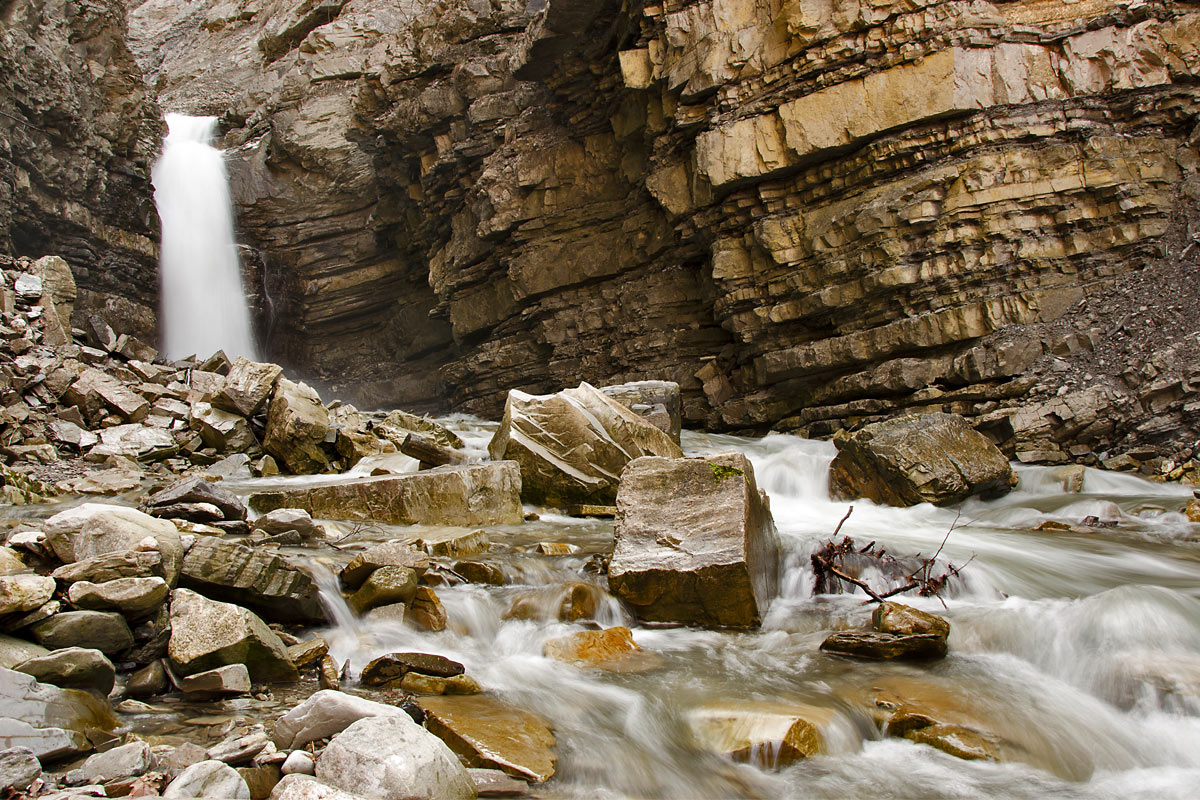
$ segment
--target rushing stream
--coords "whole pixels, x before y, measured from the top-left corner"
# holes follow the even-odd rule
[[[1081,494],[1064,492],[1061,474],[1050,468],[1020,468],[1021,487],[1000,500],[944,509],[927,506],[898,510],[858,501],[842,532],[862,543],[875,540],[897,554],[932,554],[945,541],[941,559],[965,568],[940,599],[905,599],[952,622],[949,657],[928,665],[854,661],[822,654],[817,647],[833,628],[862,626],[869,615],[861,594],[813,597],[809,552],[833,532],[848,504],[829,501],[825,478],[833,445],[776,434],[758,440],[684,433],[689,456],[737,448],[751,457],[760,486],[768,492],[783,545],[783,586],[760,632],[736,633],[638,625],[609,597],[595,615],[601,625],[631,624],[639,644],[665,658],[663,668],[640,674],[617,674],[568,666],[541,656],[544,641],[582,628],[557,621],[554,611],[568,582],[603,580],[582,569],[593,554],[612,551],[612,521],[568,518],[539,509],[541,519],[520,526],[488,528],[494,551],[481,558],[503,567],[510,584],[503,586],[462,585],[437,589],[449,613],[449,630],[437,634],[356,619],[336,595],[332,570],[354,552],[293,548],[323,581],[337,609],[337,626],[323,632],[335,657],[359,669],[373,657],[396,650],[430,651],[461,661],[485,688],[552,721],[558,740],[558,773],[536,796],[581,798],[1196,797],[1200,784],[1200,557],[1196,527],[1178,512],[1190,489],[1088,469]],[[824,754],[773,772],[701,751],[692,742],[686,722],[690,710],[725,700],[801,703],[825,709]],[[1001,762],[961,760],[925,745],[881,735],[871,713],[879,692],[911,699],[947,720],[986,731],[1001,742]],[[379,527],[353,531],[347,545],[421,534],[421,529]],[[1079,532],[1034,532],[1045,521],[1075,523],[1090,515],[1111,526]],[[505,619],[515,598],[541,597],[544,619]],[[455,426],[478,454],[492,426],[458,419]],[[559,558],[537,555],[534,546],[545,541],[569,543],[575,551]],[[252,480],[236,486],[240,492],[263,484]]]

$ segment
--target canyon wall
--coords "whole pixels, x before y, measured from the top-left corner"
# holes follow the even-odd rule
[[[61,255],[69,262],[79,287],[78,316],[99,312],[118,329],[153,341],[156,335],[157,261],[157,222],[148,175],[163,132],[161,113],[126,45],[126,8],[120,0],[0,0],[0,253],[19,256]]]
[[[496,416],[507,389],[552,390],[577,383],[665,377],[682,384],[687,425],[729,429],[783,429],[821,436],[908,409],[962,412],[1023,461],[1130,459],[1165,473],[1195,453],[1200,392],[1196,283],[1200,203],[1200,2],[1067,0],[674,0],[654,3],[607,0],[210,1],[187,4],[147,0],[131,16],[132,47],[165,108],[219,114],[227,131],[243,233],[258,254],[251,267],[275,355],[367,403],[432,404]]]

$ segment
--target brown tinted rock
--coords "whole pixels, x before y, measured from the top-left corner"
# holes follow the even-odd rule
[[[851,436],[835,439],[839,451],[830,468],[831,487],[834,498],[847,499],[864,497],[885,505],[908,506],[926,502],[943,505],[958,502],[976,494],[991,497],[1007,493],[1017,482],[1007,458],[986,438],[977,432],[961,416],[939,413],[899,417],[866,426]]]
[[[683,455],[670,436],[586,383],[553,395],[536,396],[510,390],[501,425],[488,447],[492,459],[511,459],[521,464],[522,498],[527,502],[561,506],[576,504],[613,504],[622,469],[634,458],[648,455],[676,457]]]
[[[821,649],[834,654],[876,660],[931,660],[943,658],[947,651],[946,638],[935,634],[903,635],[874,632],[841,632],[830,635],[821,645]]]
[[[276,635],[252,612],[234,605],[210,600],[184,588],[173,592],[170,609],[171,629],[168,652],[171,661],[180,673],[188,675],[230,664],[246,664],[253,681],[293,681],[297,679],[296,670],[288,658],[286,648]]]
[[[430,562],[428,556],[411,545],[400,542],[389,542],[378,545],[374,545],[359,553],[340,571],[339,577],[343,586],[349,590],[356,590],[374,570],[385,566],[398,566],[413,569],[420,577],[429,567]]]
[[[210,596],[250,607],[273,619],[289,622],[323,623],[329,618],[320,600],[318,587],[308,574],[277,555],[212,537],[198,537],[183,560],[179,583],[185,587],[201,591]]]
[[[132,579],[150,577],[164,577],[163,555],[157,551],[135,551],[115,552],[83,560],[60,567],[53,572],[51,576],[67,584],[84,581],[100,584],[120,579]]]
[[[139,698],[148,697],[163,693],[169,688],[169,680],[165,668],[160,660],[156,660],[131,675],[125,686],[125,691],[130,697]]]
[[[893,602],[886,602],[877,604],[872,614],[872,625],[878,632],[902,635],[916,635],[931,634],[945,638],[949,636],[950,626],[946,620],[940,617],[908,606]]]
[[[397,603],[409,604],[416,594],[418,577],[415,571],[405,567],[385,566],[375,570],[348,600],[350,607],[359,615],[379,606]]]
[[[454,564],[454,571],[460,575],[469,583],[503,586],[506,582],[503,570],[496,565],[483,562],[471,561],[459,561]]]
[[[478,694],[482,692],[482,688],[475,679],[465,675],[460,675],[447,678],[425,675],[414,672],[407,672],[400,682],[400,687],[403,691],[413,694],[436,695],[448,694],[455,695],[465,695]]]
[[[233,696],[248,693],[252,687],[247,666],[239,663],[226,665],[183,677],[179,682],[179,688],[184,694],[208,696]]]
[[[233,363],[220,392],[213,401],[214,405],[245,417],[253,416],[264,408],[282,373],[282,368],[277,364],[254,362],[239,356]]]
[[[170,589],[163,578],[151,577],[135,578],[121,578],[102,583],[80,581],[72,584],[68,592],[68,600],[78,608],[103,611],[114,610],[133,618],[144,616],[165,602]]]
[[[682,425],[681,418],[681,397],[679,384],[671,381],[660,381],[648,380],[600,387],[599,391],[608,396],[619,401],[629,409],[667,434],[678,444],[680,439]]]
[[[283,508],[302,508],[314,516],[335,519],[362,519],[394,524],[422,524],[468,526],[487,524],[517,524],[524,518],[520,500],[521,480],[518,466],[513,461],[445,467],[404,475],[387,475],[331,484],[255,493],[250,498],[250,506],[260,512]]]
[[[998,748],[996,742],[983,734],[961,726],[945,724],[936,724],[907,731],[903,737],[921,744],[926,744],[961,759],[970,760],[998,760]]]
[[[743,455],[729,453],[700,458],[674,459],[649,457],[635,461],[623,473],[617,501],[616,542],[608,576],[611,592],[631,605],[640,617],[647,620],[745,628],[758,626],[776,589],[778,561],[777,536],[766,496],[757,489],[751,465]]]
[[[490,544],[487,532],[480,530],[467,533],[450,533],[425,537],[416,541],[415,545],[423,549],[431,555],[452,558],[457,558],[487,552]]]
[[[821,726],[829,723],[834,715],[830,710],[799,704],[768,702],[730,702],[716,704],[691,711],[687,715],[688,725],[699,746],[710,751],[761,767],[778,768],[816,755],[822,751]]]
[[[329,466],[328,458],[322,446],[329,431],[329,415],[316,392],[303,383],[294,383],[285,378],[280,378],[273,398],[270,402],[266,430],[263,442],[264,449],[292,472],[298,474],[323,473]]]
[[[319,636],[310,640],[287,647],[289,658],[297,668],[301,668],[317,664],[327,655],[329,646],[327,641]]]
[[[583,631],[547,641],[543,647],[543,655],[559,661],[617,673],[635,673],[653,670],[662,666],[662,659],[656,654],[643,650],[633,639],[631,630],[622,626],[599,631]]]
[[[464,668],[462,664],[438,655],[421,653],[392,653],[374,659],[365,666],[360,676],[362,683],[373,686],[383,685],[400,679],[410,672],[437,677],[447,678],[463,674]]]
[[[55,650],[46,655],[33,658],[16,666],[14,670],[33,676],[39,681],[61,687],[95,692],[102,696],[107,696],[114,686],[115,676],[115,667],[103,653],[96,649],[72,647]]]
[[[1185,509],[1185,514],[1189,521],[1200,523],[1200,499],[1192,498],[1188,500]]]
[[[408,610],[407,617],[416,627],[435,632],[445,630],[448,620],[445,608],[437,594],[434,590],[426,586],[419,586],[412,602]]]
[[[143,503],[153,514],[153,509],[180,504],[206,504],[214,506],[220,510],[223,519],[238,520],[246,519],[247,513],[246,507],[236,495],[222,487],[200,478],[195,478],[182,481],[157,492],[147,498]]]
[[[468,766],[500,769],[512,776],[536,782],[548,780],[554,773],[556,758],[553,748],[557,742],[547,722],[538,716],[486,695],[460,697],[438,696],[420,698],[417,702],[426,714],[426,727],[445,742]]]

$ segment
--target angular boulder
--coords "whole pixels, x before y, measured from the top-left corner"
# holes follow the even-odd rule
[[[282,367],[272,363],[255,362],[239,356],[232,364],[222,389],[213,401],[213,405],[246,417],[254,416],[264,408],[282,374]]]
[[[804,705],[769,702],[731,702],[716,704],[693,710],[687,714],[687,723],[696,742],[702,749],[767,768],[778,768],[818,754],[822,748],[820,727],[833,719],[831,710]]]
[[[288,622],[320,624],[328,621],[328,616],[320,600],[318,587],[307,573],[277,555],[213,537],[199,537],[183,559],[179,580],[180,585],[203,593],[207,596],[246,606],[274,620]]]
[[[360,697],[333,690],[320,690],[276,720],[273,740],[280,749],[301,749],[310,742],[334,736],[361,719],[369,717],[406,715],[405,711],[397,706],[376,702]]]
[[[439,737],[470,767],[499,769],[512,776],[534,782],[544,782],[553,776],[557,758],[554,751],[556,740],[547,721],[535,714],[508,704],[488,695],[422,697],[416,702],[426,714],[425,727]]]
[[[424,797],[442,800],[475,800],[476,789],[466,770],[448,747],[434,735],[417,724],[405,714],[360,719],[335,736],[319,757],[315,776],[326,784],[378,800],[399,800],[403,798]]]
[[[192,404],[189,419],[191,429],[197,432],[206,446],[211,447],[221,453],[237,453],[246,451],[257,446],[258,442],[247,420],[241,415],[215,407],[209,403],[200,401]]]
[[[942,505],[957,503],[973,495],[989,498],[1005,494],[1016,485],[1017,480],[1007,459],[991,441],[977,431],[962,417],[954,414],[933,413],[903,416],[865,426],[852,435],[838,435],[834,440],[838,452],[830,467],[831,493],[835,499],[867,498],[879,504],[905,506],[927,503]]]
[[[62,688],[39,682],[33,676],[0,668],[0,750],[16,747],[27,747],[43,762],[92,750],[91,736],[98,741],[108,740],[117,723],[107,703],[86,692]]]
[[[247,783],[235,769],[219,761],[213,760],[205,760],[188,767],[174,779],[161,796],[168,798],[211,798],[215,800],[250,800],[251,794]]]
[[[286,647],[275,633],[250,611],[235,605],[211,600],[186,589],[178,589],[172,595],[170,611],[171,632],[168,647],[168,656],[179,673],[189,675],[230,664],[245,664],[254,681],[295,681],[299,676],[288,657]]]
[[[389,566],[376,569],[362,585],[348,600],[351,609],[360,616],[369,610],[380,606],[398,603],[410,604],[416,594],[418,577],[415,571],[406,567]]]
[[[363,519],[392,524],[418,524],[468,526],[499,524],[519,524],[523,518],[520,469],[515,462],[504,462],[449,466],[403,475],[387,475],[350,481],[261,492],[251,495],[249,503],[255,511],[264,512],[280,508],[302,508],[315,517],[338,519]]]
[[[846,631],[832,634],[821,644],[820,649],[833,654],[873,660],[935,660],[945,657],[947,650],[946,637],[935,634],[913,634],[909,635],[875,632]]]
[[[757,628],[778,585],[778,540],[767,497],[757,488],[751,463],[740,453],[725,453],[706,457],[674,459],[651,457],[634,460],[623,472],[617,501],[616,540],[608,577],[611,592],[631,605],[640,618],[653,621],[740,628]]]
[[[249,693],[251,689],[251,681],[248,669],[244,664],[229,664],[224,666],[187,676],[182,678],[179,683],[179,688],[185,695],[216,696],[230,696]]]
[[[510,459],[519,462],[522,482],[522,499],[528,502],[556,506],[580,504],[613,504],[622,469],[632,460],[641,456],[681,457],[683,453],[669,435],[587,383],[550,395],[536,396],[513,390],[509,392],[502,423],[488,446],[493,460]]]
[[[464,666],[460,663],[439,655],[413,652],[399,652],[384,655],[374,659],[365,666],[360,677],[363,684],[371,686],[380,686],[399,680],[410,672],[438,677],[452,677],[463,674]]]
[[[199,478],[195,478],[182,481],[157,492],[147,498],[143,503],[153,513],[153,509],[183,504],[207,504],[217,507],[221,512],[223,519],[236,520],[244,520],[247,516],[247,508],[236,495],[220,486]]]
[[[120,579],[153,577],[164,578],[165,573],[162,553],[156,550],[152,551],[133,550],[124,552],[114,552],[64,565],[51,573],[51,577],[68,584],[80,581],[86,581],[98,584]]]
[[[682,424],[681,415],[681,396],[679,384],[671,381],[648,380],[601,387],[598,391],[620,402],[636,414],[666,433],[678,444],[680,440]]]
[[[117,555],[145,549],[141,546],[144,539],[151,538],[157,543],[155,549],[162,555],[163,577],[173,586],[184,554],[178,530],[173,524],[150,516],[135,509],[113,505],[87,503],[52,516],[43,523],[43,530],[48,544],[61,561],[68,564],[111,554]]]
[[[91,449],[90,457],[116,456],[145,461],[155,461],[175,455],[180,448],[172,434],[165,429],[138,424],[127,424],[101,430],[99,435],[100,443]]]
[[[264,449],[295,474],[308,474],[324,472],[329,466],[328,456],[322,446],[330,429],[329,415],[316,392],[304,383],[295,383],[285,378],[279,378],[274,396],[270,403],[263,445]]]
[[[154,762],[150,746],[145,741],[134,741],[91,756],[83,763],[81,768],[84,780],[90,784],[99,784],[140,775],[150,770]]]
[[[339,575],[342,585],[348,590],[355,590],[377,569],[388,566],[406,567],[416,572],[419,578],[429,568],[430,562],[428,555],[405,542],[387,542],[372,546],[359,553],[340,571]]]

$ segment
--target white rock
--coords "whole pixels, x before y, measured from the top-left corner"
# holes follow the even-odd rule
[[[145,741],[136,741],[90,756],[84,763],[81,769],[85,780],[89,783],[97,784],[119,779],[141,775],[148,771],[154,763],[150,747]]]
[[[27,789],[30,785],[42,772],[40,763],[31,749],[24,747],[16,747],[0,751],[0,786],[10,787],[19,791]]]
[[[30,299],[37,299],[41,297],[43,293],[43,284],[40,277],[27,273],[21,273],[14,282],[14,288],[17,294],[23,298]]]
[[[170,798],[219,798],[223,800],[250,800],[250,791],[245,781],[235,769],[219,761],[207,760],[192,765],[185,770],[167,787],[162,796]]]
[[[147,546],[162,553],[167,582],[173,583],[182,559],[182,550],[178,530],[169,522],[152,517],[133,508],[97,503],[87,503],[52,516],[43,523],[43,530],[48,544],[65,564],[116,552],[125,552],[138,548],[145,538],[151,539]]]
[[[315,763],[311,755],[304,751],[300,750],[295,750],[288,755],[281,768],[281,772],[286,775],[293,774],[313,775],[315,772]]]
[[[475,786],[466,770],[446,744],[402,713],[396,716],[376,717],[359,720],[334,737],[319,758],[316,767],[317,777],[332,786],[383,800],[398,800],[411,797],[426,797],[441,800],[474,800],[477,794]]]
[[[302,774],[291,774],[284,777],[275,787],[270,796],[272,800],[365,800],[362,795],[354,794],[340,790],[322,782],[311,776]]]
[[[31,611],[38,608],[52,598],[56,585],[55,579],[32,574],[0,575],[0,615]]]
[[[338,691],[326,689],[316,692],[306,700],[289,711],[276,722],[274,740],[280,749],[297,749],[310,742],[338,734],[357,721],[368,717],[406,715],[404,711],[395,706],[379,703]]]

